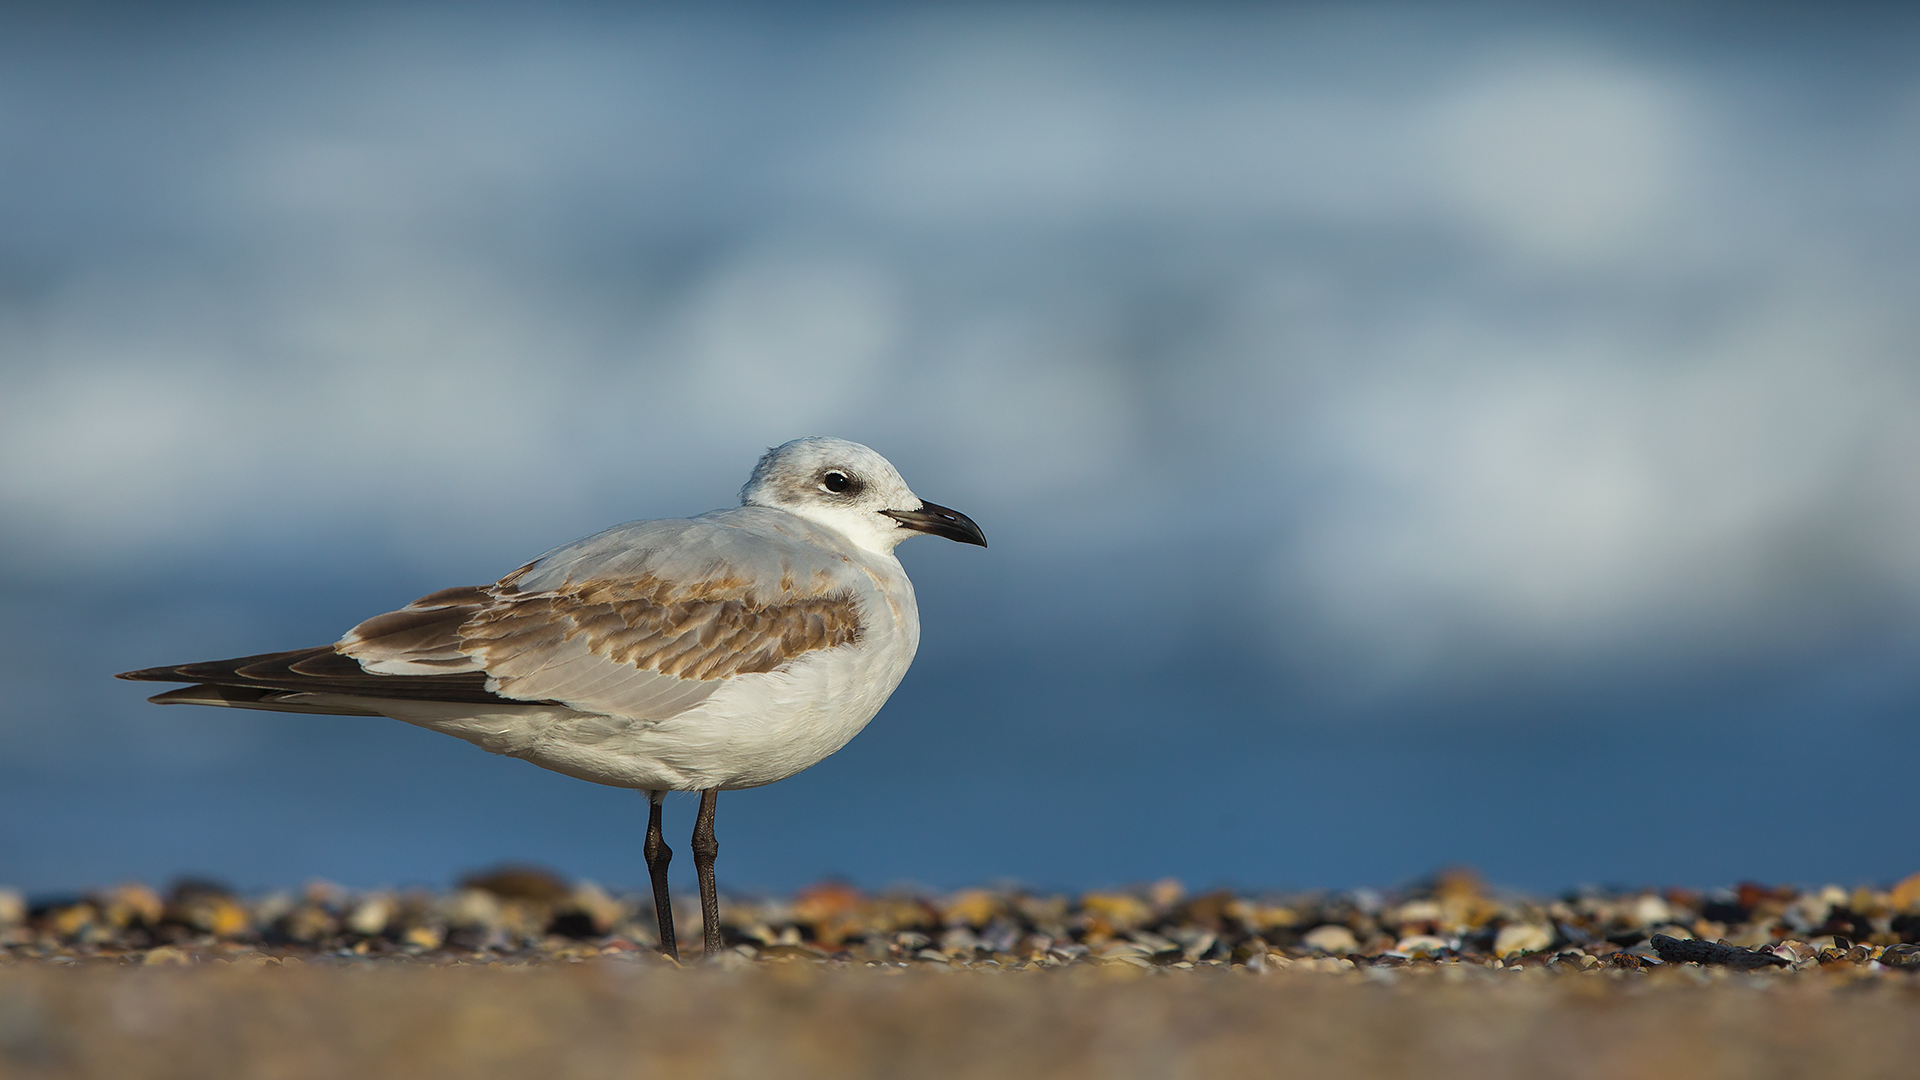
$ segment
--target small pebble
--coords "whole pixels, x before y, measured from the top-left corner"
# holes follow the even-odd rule
[[[1307,948],[1326,953],[1344,955],[1356,952],[1359,948],[1357,940],[1351,929],[1343,925],[1329,924],[1316,927],[1301,937],[1301,944]]]
[[[1531,923],[1520,923],[1502,927],[1496,936],[1493,946],[1493,955],[1502,958],[1514,955],[1544,951],[1552,946],[1555,936],[1552,927]]]
[[[1173,977],[1214,967],[1270,976],[1366,971],[1370,978],[1416,982],[1423,978],[1620,978],[1667,970],[1692,978],[1903,979],[1920,970],[1920,876],[1889,886],[1791,888],[1746,884],[1710,892],[1585,890],[1548,898],[1495,893],[1469,873],[1451,872],[1403,890],[1252,896],[1216,891],[1190,896],[1174,882],[1072,895],[977,887],[948,894],[867,893],[843,882],[824,883],[788,897],[723,898],[722,923],[728,949],[718,965],[803,971],[818,966],[988,972],[1093,969],[1110,978]],[[619,892],[524,866],[476,875],[444,895],[353,890],[317,881],[301,891],[242,896],[214,882],[184,881],[163,892],[137,882],[41,900],[0,887],[0,962],[68,965],[105,960],[156,966],[200,964],[263,969],[294,965],[471,964],[510,969],[602,959],[674,967],[653,948],[654,920],[648,891]],[[699,962],[699,913],[690,906],[677,912],[685,966]]]

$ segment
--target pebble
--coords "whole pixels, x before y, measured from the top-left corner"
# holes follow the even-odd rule
[[[1894,911],[1902,913],[1920,913],[1920,872],[1916,872],[1895,884],[1887,893],[1887,903]]]
[[[1886,947],[1876,958],[1877,962],[1888,968],[1904,971],[1920,971],[1920,945],[1909,943],[1904,943]]]
[[[1549,898],[1496,894],[1462,871],[1401,890],[1247,896],[1219,890],[1190,896],[1174,881],[1073,895],[975,887],[943,895],[873,894],[833,881],[785,897],[726,897],[721,910],[730,966],[817,965],[1005,972],[1098,966],[1105,976],[1132,978],[1231,968],[1257,974],[1325,974],[1363,970],[1392,981],[1439,968],[1451,978],[1506,969],[1522,977],[1629,977],[1680,966],[1698,978],[1783,976],[1905,979],[1920,976],[1920,876],[1886,887],[1792,889],[1748,883],[1710,892],[1586,890]],[[136,882],[78,895],[37,899],[0,887],[0,963],[282,966],[301,961],[328,965],[382,963],[503,965],[625,961],[672,966],[655,954],[650,893],[614,891],[533,868],[511,867],[471,876],[449,893],[357,891],[317,881],[298,891],[246,897],[209,881],[185,881],[163,892]],[[697,912],[680,911],[688,960],[698,959]]]
[[[1652,894],[1642,894],[1631,901],[1629,907],[1625,913],[1630,924],[1636,926],[1648,926],[1671,922],[1673,917],[1671,906],[1660,896]]]
[[[1097,922],[1106,926],[1108,932],[1129,930],[1152,918],[1153,907],[1146,899],[1129,893],[1098,892],[1088,894],[1081,899],[1081,911],[1090,923]]]
[[[1438,902],[1429,898],[1407,902],[1395,908],[1391,914],[1391,919],[1401,925],[1426,923],[1437,924],[1445,917],[1444,907]]]
[[[347,928],[355,934],[370,937],[381,934],[386,928],[394,912],[393,900],[382,894],[374,894],[363,901],[356,907],[346,921]]]
[[[1505,958],[1513,955],[1543,951],[1551,947],[1555,938],[1554,930],[1550,927],[1533,923],[1518,923],[1501,927],[1494,940],[1493,952],[1496,957]]]
[[[1325,953],[1345,955],[1358,951],[1359,944],[1352,930],[1342,925],[1329,924],[1316,927],[1301,937],[1301,944],[1307,948]]]
[[[1431,935],[1410,935],[1399,940],[1395,945],[1393,951],[1412,957],[1430,957],[1442,955],[1452,947],[1447,939]]]
[[[1723,966],[1739,970],[1748,970],[1762,967],[1786,965],[1788,961],[1771,952],[1763,952],[1723,943],[1697,940],[1682,940],[1662,935],[1654,935],[1649,942],[1663,961],[1670,963],[1692,962],[1704,965]]]
[[[1001,909],[1001,899],[986,889],[966,889],[954,894],[941,907],[942,919],[946,924],[979,928],[986,925]]]

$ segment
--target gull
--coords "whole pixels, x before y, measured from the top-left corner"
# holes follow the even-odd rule
[[[795,775],[837,751],[867,725],[902,680],[921,635],[915,593],[893,550],[903,539],[924,533],[985,547],[983,531],[964,514],[918,498],[886,459],[863,444],[810,436],[770,449],[757,463],[736,507],[680,519],[629,522],[557,548],[489,585],[448,588],[359,623],[332,645],[121,673],[122,679],[193,683],[149,698],[153,702],[338,715],[384,716],[461,738],[488,750],[595,783],[640,790],[651,804],[644,848],[663,953],[678,957],[666,871],[673,853],[661,837],[661,804],[667,791],[698,791],[702,795],[691,844],[701,895],[705,953],[720,950],[714,822],[718,792],[756,787]]]

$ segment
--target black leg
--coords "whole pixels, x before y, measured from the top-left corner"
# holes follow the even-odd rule
[[[719,848],[714,835],[714,822],[718,787],[703,792],[691,843],[701,896],[705,955],[711,956],[721,951],[720,919],[714,873],[714,863]]]
[[[662,834],[662,803],[665,791],[643,791],[650,803],[649,822],[643,851],[651,878],[661,950],[665,955],[678,959],[668,878],[668,868],[673,852],[664,841]]]

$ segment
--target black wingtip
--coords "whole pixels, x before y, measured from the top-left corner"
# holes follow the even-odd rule
[[[178,667],[156,667],[118,673],[112,676],[117,679],[133,681],[163,681],[186,682],[195,681],[179,675]]]
[[[229,659],[197,662],[140,669],[116,674],[115,678],[132,681],[157,681],[190,683],[235,681],[248,682],[255,681],[241,670],[256,664],[292,661],[311,657],[316,654],[333,652],[332,645],[312,648],[260,654]]]
[[[342,707],[286,707],[275,694],[307,693],[465,703],[549,704],[506,698],[485,689],[486,673],[466,671],[432,675],[386,675],[367,672],[331,645],[229,659],[143,669],[116,674],[116,678],[133,681],[153,681],[199,684],[178,692],[184,696],[160,695],[157,704],[189,703],[237,705],[285,711],[345,713]],[[203,700],[211,695],[223,698],[216,702]]]

